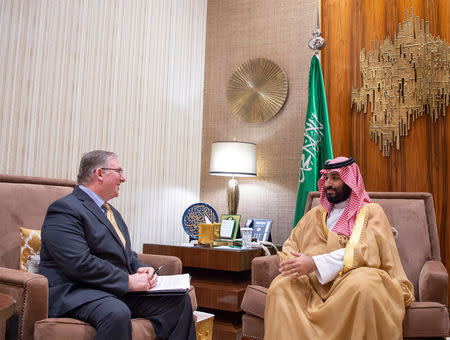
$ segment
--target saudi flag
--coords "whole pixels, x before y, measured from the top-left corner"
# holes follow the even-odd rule
[[[308,104],[305,122],[303,145],[302,149],[298,191],[294,222],[294,227],[303,216],[308,193],[317,190],[317,182],[320,177],[320,171],[325,161],[333,158],[332,146],[330,134],[326,97],[320,63],[316,55],[312,57],[309,74],[308,99]]]

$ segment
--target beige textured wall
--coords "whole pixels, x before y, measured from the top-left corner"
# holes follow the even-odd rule
[[[225,191],[229,177],[209,176],[209,167],[211,142],[221,140],[239,140],[257,143],[258,176],[254,178],[240,178],[240,201],[238,212],[241,216],[241,226],[249,218],[273,218],[272,238],[274,242],[281,243],[288,237],[292,228],[298,184],[298,175],[307,101],[308,74],[312,52],[307,45],[315,25],[316,11],[320,4],[318,0],[226,0],[208,0],[204,96],[200,200],[214,206],[219,215],[227,213]],[[268,122],[255,124],[247,123],[237,120],[229,111],[226,101],[226,85],[234,69],[247,60],[256,57],[269,58],[282,67],[287,75],[289,86],[288,98],[280,113]]]

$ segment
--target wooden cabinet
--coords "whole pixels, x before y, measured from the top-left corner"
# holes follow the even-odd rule
[[[263,251],[259,249],[233,250],[223,250],[211,248],[175,246],[152,244],[143,244],[143,253],[148,254],[170,255],[180,258],[183,264],[183,272],[190,273],[192,284],[195,288],[199,309],[214,314],[213,340],[220,340],[241,339],[242,334],[241,321],[242,314],[240,306],[246,287],[250,284],[251,274],[251,263],[254,257],[263,256]]]

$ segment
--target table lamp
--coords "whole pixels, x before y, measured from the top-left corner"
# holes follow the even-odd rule
[[[256,144],[247,142],[232,141],[228,142],[219,141],[212,143],[210,167],[210,175],[227,176],[233,177],[228,181],[227,192],[227,200],[228,214],[232,215],[236,215],[239,202],[239,188],[238,183],[235,177],[252,177],[256,176]]]

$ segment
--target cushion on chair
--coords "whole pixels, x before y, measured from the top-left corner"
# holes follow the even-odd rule
[[[29,256],[39,255],[41,246],[41,231],[39,230],[30,229],[22,227],[19,227],[20,241],[20,258],[19,269],[22,271],[29,271],[28,268]]]
[[[142,318],[134,318],[136,319],[132,319],[132,339],[135,340],[155,340],[157,339],[153,326],[150,321],[147,320]]]
[[[407,308],[405,318],[403,322],[404,337],[444,337],[448,336],[449,329],[448,318],[448,312],[446,306],[435,302],[413,302],[409,308]]]
[[[37,340],[59,339],[70,340],[77,340],[81,339],[86,340],[90,340],[95,338],[96,331],[90,324],[71,318],[47,318],[49,319],[40,320],[35,323],[34,334],[34,339]],[[152,325],[147,319],[137,318],[132,320],[132,329],[133,327],[132,336],[133,340],[156,340],[156,336]]]
[[[71,340],[83,339],[87,340],[94,339],[96,332],[94,328],[90,324],[71,318],[48,318],[35,322],[34,330],[34,339],[37,340],[58,339]]]
[[[241,304],[241,309],[245,312],[249,314],[260,318],[264,318],[264,312],[267,292],[268,290],[267,288],[255,285],[248,285]]]

